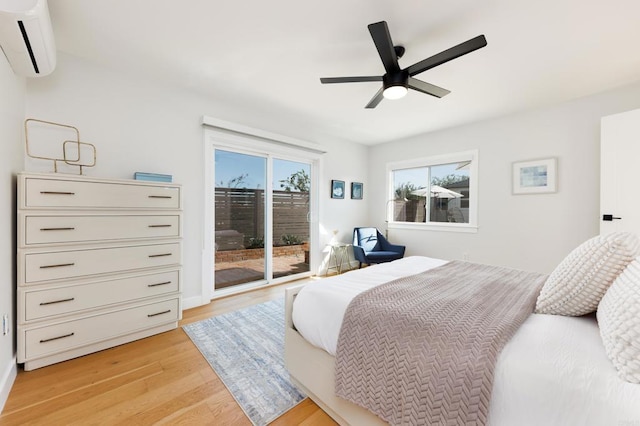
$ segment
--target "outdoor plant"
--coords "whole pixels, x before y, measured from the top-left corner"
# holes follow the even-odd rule
[[[295,191],[296,192],[309,192],[311,182],[309,176],[305,170],[301,170],[294,173],[286,179],[280,180],[280,186],[284,191],[289,192]]]
[[[254,237],[250,238],[249,239],[249,249],[262,248],[264,248],[264,238],[258,238],[260,237],[252,238]]]
[[[285,245],[296,245],[301,244],[303,243],[303,239],[298,236],[290,234],[286,234],[282,235],[281,239]]]
[[[411,200],[417,200],[420,198],[412,193],[412,192],[419,189],[415,184],[408,182],[404,182],[400,184],[395,188],[395,200],[402,200],[406,201]]]
[[[444,188],[448,188],[448,186],[455,184],[460,182],[469,180],[469,176],[461,175],[450,174],[443,177],[437,178],[435,177],[431,179],[431,184],[440,186]]]

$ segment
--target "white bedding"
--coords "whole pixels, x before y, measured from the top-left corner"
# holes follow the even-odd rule
[[[568,317],[532,314],[504,348],[496,363],[489,419],[492,425],[601,425],[640,426],[640,385],[628,383],[618,378],[613,365],[606,355],[595,317]],[[373,266],[308,284],[296,295],[292,316],[295,327],[306,340],[335,356],[339,330],[348,304],[360,292],[397,278],[418,273],[445,264],[443,260],[421,257],[408,257],[397,261]]]
[[[400,259],[394,262],[379,264],[307,284],[296,297],[292,316],[294,325],[300,334],[309,342],[335,356],[339,332],[346,309],[351,301],[357,294],[386,282],[405,276],[418,274],[427,270],[448,263],[442,260],[416,256]]]

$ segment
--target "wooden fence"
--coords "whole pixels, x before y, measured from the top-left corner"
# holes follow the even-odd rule
[[[265,227],[264,190],[256,189],[215,188],[215,220],[216,242],[217,250],[226,250],[248,248],[255,244],[256,240],[263,240]],[[309,209],[309,193],[303,192],[273,191],[273,246],[279,246],[284,245],[282,235],[291,235],[297,237],[302,241],[309,241],[309,224],[307,220]]]

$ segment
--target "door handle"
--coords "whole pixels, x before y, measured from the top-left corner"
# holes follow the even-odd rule
[[[609,214],[603,214],[602,220],[605,221],[621,220],[623,218],[619,217],[614,217],[613,215]]]

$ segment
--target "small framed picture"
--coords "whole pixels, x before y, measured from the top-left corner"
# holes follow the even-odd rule
[[[556,158],[549,158],[547,159],[535,160],[513,163],[513,194],[522,194],[551,193],[556,192],[557,188],[557,181],[556,176],[557,162]]]
[[[345,195],[345,182],[340,180],[332,180],[331,183],[331,198],[338,199],[344,199]]]
[[[351,199],[360,200],[364,199],[363,198],[363,183],[357,182],[352,182],[351,185]]]

